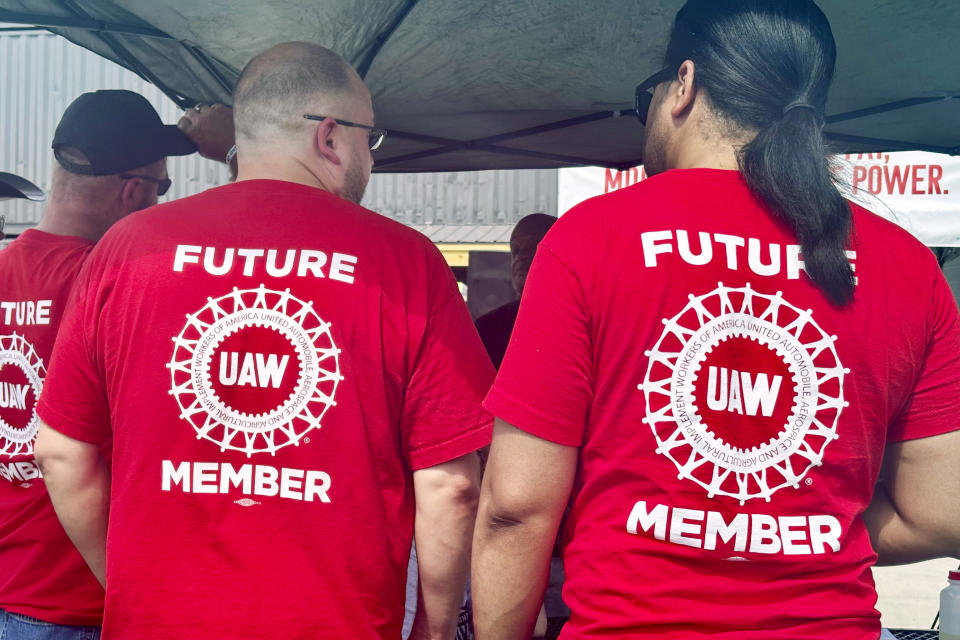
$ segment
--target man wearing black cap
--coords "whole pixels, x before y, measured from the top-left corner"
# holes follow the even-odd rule
[[[24,232],[0,253],[0,568],[0,638],[98,638],[103,608],[103,590],[68,538],[57,519],[32,453],[38,424],[35,409],[64,308],[74,280],[91,248],[113,223],[135,211],[150,206],[169,189],[165,157],[192,153],[195,147],[173,126],[164,126],[152,106],[142,96],[126,91],[100,91],[82,95],[67,108],[55,133],[53,148],[57,160],[48,204],[37,227]],[[43,193],[24,180],[0,173],[0,196],[40,198]]]

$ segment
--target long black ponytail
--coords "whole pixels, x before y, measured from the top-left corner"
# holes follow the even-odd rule
[[[677,68],[688,58],[695,63],[697,84],[705,90],[714,109],[729,121],[742,128],[757,131],[755,138],[740,150],[739,167],[752,193],[795,232],[802,249],[806,272],[832,303],[841,305],[851,300],[854,289],[853,273],[844,251],[850,232],[850,208],[835,184],[822,132],[823,114],[836,59],[835,41],[824,13],[810,0],[689,0],[677,15],[665,58],[666,67]]]

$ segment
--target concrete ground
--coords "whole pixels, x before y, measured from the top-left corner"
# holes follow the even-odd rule
[[[956,570],[960,561],[953,559],[941,559],[916,564],[891,567],[874,567],[874,576],[878,593],[877,609],[881,612],[881,621],[883,627],[929,629],[939,608],[939,592],[947,586],[947,575],[949,570]]]

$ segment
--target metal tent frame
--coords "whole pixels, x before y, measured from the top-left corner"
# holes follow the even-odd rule
[[[623,170],[640,164],[643,160],[638,157],[625,162],[611,162],[598,159],[503,146],[499,143],[515,141],[528,136],[564,129],[611,118],[634,117],[636,113],[634,109],[600,111],[495,135],[465,140],[427,135],[392,129],[388,130],[391,137],[432,145],[429,149],[377,159],[378,171],[408,161],[460,151],[470,150],[547,160],[566,165],[588,165]],[[120,35],[176,41],[172,36],[153,27],[114,23],[95,19],[74,0],[60,0],[60,4],[73,16],[55,16],[0,10],[0,22],[29,25],[54,31],[58,29],[80,29],[96,34],[124,66],[156,86],[180,107],[186,109],[198,104],[198,100],[173,90],[139,61],[116,36]],[[917,150],[960,156],[960,146],[941,146],[908,141],[859,136],[826,131],[826,139],[836,143],[882,150]],[[934,97],[915,97],[827,116],[824,121],[827,125],[937,102],[960,99],[960,94]],[[414,8],[419,0],[406,0],[389,26],[374,39],[357,67],[358,73],[364,78],[380,51]],[[219,67],[229,68],[234,79],[239,76],[239,71],[207,54],[203,49],[184,42],[178,42],[226,92],[231,94],[235,81],[222,73]]]

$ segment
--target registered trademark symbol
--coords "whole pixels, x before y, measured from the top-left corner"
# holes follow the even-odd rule
[[[310,438],[305,436],[304,441],[305,444],[309,444],[310,442]]]
[[[804,481],[805,485],[809,486],[813,484],[813,482],[812,478],[806,478]]]

